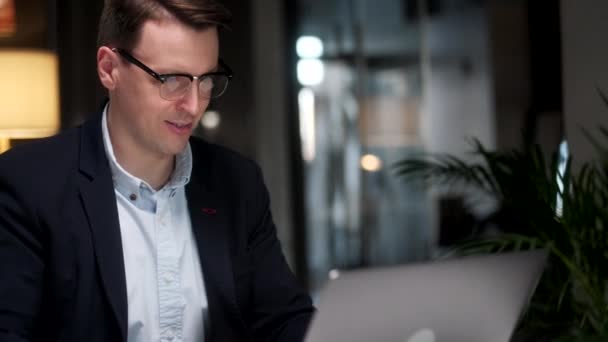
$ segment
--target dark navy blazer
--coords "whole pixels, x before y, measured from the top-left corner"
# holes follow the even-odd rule
[[[0,156],[0,342],[55,341],[93,342],[97,341],[126,342],[127,322],[127,300],[125,274],[117,208],[111,173],[102,140],[101,115],[95,119],[56,136],[15,148]],[[298,284],[284,259],[269,208],[269,197],[257,165],[233,152],[192,137],[193,169],[190,183],[185,188],[192,225],[200,257],[209,305],[208,321],[204,321],[207,341],[301,341],[314,310],[309,296]]]

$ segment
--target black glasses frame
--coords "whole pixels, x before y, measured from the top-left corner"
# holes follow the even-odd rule
[[[116,52],[128,61],[141,69],[150,75],[154,78],[164,84],[169,77],[180,76],[189,78],[191,82],[210,76],[222,76],[222,75],[227,77],[226,89],[228,84],[233,77],[232,71],[228,65],[221,59],[218,60],[219,64],[223,71],[219,71],[207,73],[197,76],[189,74],[182,73],[178,73],[160,74],[156,72],[142,62],[137,59],[129,53],[123,49],[119,48],[112,48],[112,51]],[[216,98],[220,96],[224,93],[225,89],[221,93],[211,98]]]

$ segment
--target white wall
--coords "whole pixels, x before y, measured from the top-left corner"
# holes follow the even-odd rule
[[[492,61],[487,12],[482,8],[454,9],[447,13],[432,18],[423,25],[422,42],[423,88],[423,104],[421,112],[422,136],[425,149],[434,153],[446,153],[472,161],[470,138],[476,138],[489,150],[497,147],[496,118],[492,72]],[[445,189],[432,188],[429,205],[435,213],[439,213],[439,200]],[[493,206],[493,202],[489,201],[470,207],[480,217],[486,214]],[[432,233],[436,241],[439,231],[439,214],[433,216]]]
[[[433,152],[448,153],[467,158],[466,152],[470,150],[470,146],[467,142],[468,138],[475,137],[489,148],[494,148],[496,143],[495,122],[489,52],[485,12],[481,9],[468,9],[446,14],[438,17],[433,17],[423,29],[423,65],[423,85],[422,134],[425,148]]]

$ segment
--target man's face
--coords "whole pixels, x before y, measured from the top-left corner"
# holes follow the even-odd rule
[[[116,87],[110,91],[110,124],[112,139],[122,144],[122,148],[144,154],[148,157],[164,159],[175,155],[183,151],[193,130],[197,125],[209,103],[209,99],[198,97],[198,82],[194,81],[190,90],[182,97],[176,100],[167,100],[162,98],[159,93],[160,82],[141,69],[121,58],[116,70]],[[197,31],[172,18],[161,20],[149,20],[142,26],[140,39],[136,45],[129,53],[159,74],[180,73],[198,75],[217,70],[219,48],[217,28],[213,27]]]

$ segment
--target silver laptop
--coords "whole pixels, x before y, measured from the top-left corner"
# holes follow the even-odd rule
[[[539,280],[546,263],[548,253],[543,250],[467,257],[394,267],[342,272],[323,289],[319,298],[318,311],[314,318],[305,342],[508,342],[521,315],[529,301]]]

